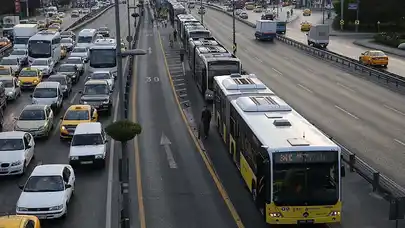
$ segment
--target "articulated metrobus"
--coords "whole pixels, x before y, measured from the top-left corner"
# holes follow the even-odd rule
[[[187,50],[188,48],[189,43],[190,39],[195,38],[208,38],[212,37],[210,31],[201,25],[199,26],[186,26],[186,38],[184,41],[184,49]]]
[[[342,183],[341,178],[345,174],[344,169],[341,165],[341,151],[339,147],[280,98],[270,92],[263,89],[263,84],[250,76],[231,75],[214,77],[214,117],[219,131],[231,157],[236,165],[248,188],[256,205],[268,224],[317,224],[340,223],[342,206],[341,201]]]
[[[194,57],[195,51],[197,46],[217,46],[221,44],[213,37],[209,37],[211,38],[190,38],[189,41],[188,48],[185,50],[188,55],[189,66],[194,65]]]
[[[213,82],[215,76],[228,75],[235,73],[241,73],[242,66],[240,60],[234,55],[230,53],[222,46],[196,46],[194,53],[194,64],[190,66],[192,73],[194,79],[201,93],[206,101],[213,101]]]
[[[89,71],[92,72],[99,71],[99,70],[112,72],[115,75],[117,72],[117,63],[116,54],[117,44],[115,39],[107,38],[105,39],[100,39],[96,40],[92,46],[90,47],[89,66]]]
[[[56,63],[60,61],[61,57],[61,42],[60,44],[61,37],[59,32],[46,30],[45,31],[41,31],[29,38],[28,43],[28,57],[30,64],[37,58],[51,58]]]
[[[174,25],[176,20],[177,20],[177,15],[182,14],[187,14],[187,11],[185,7],[176,1],[169,1],[169,18],[172,24]]]
[[[180,38],[183,42],[185,38],[185,25],[189,23],[196,23],[201,25],[199,21],[196,19],[190,14],[181,14],[177,16],[178,18],[176,27]]]

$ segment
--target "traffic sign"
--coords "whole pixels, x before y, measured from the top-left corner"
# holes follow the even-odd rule
[[[131,43],[133,39],[132,36],[127,36],[126,38],[127,42]]]
[[[237,46],[236,42],[233,46],[233,52],[236,52],[237,50]]]
[[[359,20],[355,20],[355,24],[358,25],[359,25],[360,21]]]
[[[340,25],[344,25],[344,20],[340,20]]]
[[[348,9],[351,10],[357,10],[358,8],[358,7],[357,3],[349,3],[348,5]]]

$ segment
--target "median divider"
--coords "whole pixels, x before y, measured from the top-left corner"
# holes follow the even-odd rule
[[[357,60],[349,57],[344,56],[334,52],[323,49],[316,48],[295,40],[282,35],[277,34],[277,39],[282,42],[296,48],[301,50],[311,55],[329,62],[333,62],[356,71],[379,83],[387,86],[391,88],[395,88],[401,91],[401,92],[405,92],[405,77],[386,71],[386,70],[364,65]],[[222,8],[209,3],[204,5],[210,8],[224,13],[232,17],[231,13],[226,11]],[[246,20],[237,17],[236,19],[241,22],[255,29],[255,24]]]
[[[356,172],[363,178],[372,185],[373,191],[376,192],[383,193],[386,200],[391,200],[405,197],[405,188],[404,188],[396,183],[391,179],[381,173],[369,165],[354,153],[337,142],[332,137],[325,134],[342,148],[342,158],[348,165],[350,172]],[[353,68],[357,71],[361,71],[362,73],[366,73],[371,77],[377,77],[380,81],[384,81],[387,83],[395,83],[397,87],[405,87],[405,79],[398,75],[380,71],[373,68],[362,65],[357,61],[353,59],[328,51],[315,48],[278,34],[277,39],[298,49],[305,51],[310,54],[331,61]],[[210,4],[204,4],[212,9],[223,12],[230,16],[233,16],[220,7]],[[242,19],[238,18],[236,19],[247,25],[254,28],[256,26],[251,22]]]

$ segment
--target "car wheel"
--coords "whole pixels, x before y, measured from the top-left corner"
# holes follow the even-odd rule
[[[25,160],[23,164],[23,169],[21,174],[20,175],[20,176],[24,176],[24,175],[26,171],[27,165]]]
[[[68,205],[66,205],[66,209],[64,215],[63,213],[62,218],[66,218],[68,214]]]

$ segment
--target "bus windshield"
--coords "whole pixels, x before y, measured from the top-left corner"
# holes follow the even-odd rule
[[[79,36],[78,39],[78,43],[92,43],[93,39],[93,37],[91,36]]]
[[[109,68],[116,67],[116,49],[92,49],[90,52],[90,58],[89,65],[94,68]]]
[[[283,160],[274,159],[273,172],[273,201],[278,206],[302,206],[325,205],[331,205],[336,204],[339,198],[339,183],[340,179],[339,174],[338,152],[308,152],[318,156],[314,161],[310,159],[298,162]],[[328,156],[324,156],[320,154],[328,154]],[[328,159],[323,159],[324,157],[328,157]]]
[[[51,42],[49,41],[44,41],[34,40],[30,40],[29,43],[28,48],[29,56],[35,58],[47,58],[51,57]]]
[[[240,62],[238,61],[214,61],[209,63],[208,70],[208,88],[212,90],[213,86],[213,84],[214,76],[229,75],[235,73],[240,73]]]
[[[211,36],[210,32],[208,31],[193,31],[188,34],[190,34],[190,38],[210,38]]]
[[[14,44],[22,44],[27,45],[28,43],[29,38],[25,37],[15,37],[14,40]]]

